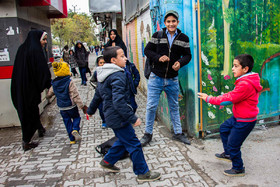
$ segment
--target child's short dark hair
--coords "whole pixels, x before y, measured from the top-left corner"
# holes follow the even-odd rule
[[[117,56],[117,50],[122,49],[121,47],[117,46],[109,46],[111,47],[106,47],[103,53],[103,55],[105,63],[111,63],[111,58],[116,58]]]
[[[254,60],[252,56],[248,54],[243,54],[236,56],[234,59],[238,60],[240,64],[243,67],[241,68],[245,68],[247,65],[248,67],[249,68],[247,73],[251,72],[253,68],[254,64]]]
[[[98,62],[102,59],[104,59],[104,57],[103,55],[99,56],[98,56],[96,60],[96,64],[98,67]],[[105,61],[106,60],[104,60],[104,61]]]

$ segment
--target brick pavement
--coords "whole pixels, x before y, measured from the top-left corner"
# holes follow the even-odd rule
[[[114,136],[112,129],[101,129],[101,120],[98,112],[88,122],[80,110],[82,118],[81,129],[82,141],[78,144],[70,145],[63,122],[55,102],[51,103],[53,104],[48,105],[42,116],[43,121],[48,121],[47,131],[45,137],[39,139],[36,133],[34,140],[40,142],[38,147],[30,151],[24,152],[21,147],[21,133],[19,128],[11,129],[7,131],[16,138],[11,137],[6,145],[0,144],[0,151],[1,155],[0,160],[0,186],[102,186],[185,186],[212,186],[216,183],[199,169],[195,165],[187,156],[188,147],[178,142],[171,140],[171,135],[166,127],[156,122],[154,130],[153,140],[148,146],[143,148],[146,160],[150,169],[161,172],[162,177],[159,181],[143,183],[138,183],[132,169],[132,162],[128,159],[117,162],[117,166],[121,168],[121,172],[116,174],[111,173],[107,173],[99,167],[99,163],[102,158],[94,149],[94,147]],[[86,86],[80,86],[80,78],[73,78],[84,101],[89,105],[94,92],[90,85]],[[145,112],[146,98],[140,92],[136,98],[139,106],[137,114],[144,122],[145,116]],[[140,139],[144,132],[145,127],[144,123],[139,127],[135,128],[136,133]]]

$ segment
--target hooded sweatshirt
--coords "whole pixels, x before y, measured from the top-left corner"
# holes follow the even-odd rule
[[[128,81],[125,74],[124,69],[114,64],[106,63],[102,66],[97,67],[97,75],[98,85],[93,99],[87,111],[87,113],[91,115],[95,113],[100,103],[103,101],[103,110],[106,121],[107,126],[113,129],[117,129],[126,126],[130,124],[134,124],[138,118],[134,114],[133,108],[130,104],[130,92],[129,88]]]
[[[258,103],[259,93],[262,89],[262,86],[260,84],[260,78],[258,74],[259,73],[256,73],[250,72],[238,78],[235,83],[235,87],[233,91],[227,93],[217,97],[208,96],[206,99],[206,103],[207,102],[214,105],[226,105],[233,104],[232,110],[233,112],[234,117],[236,118],[237,122],[251,122],[257,120],[257,116],[259,112],[259,110],[257,106]]]

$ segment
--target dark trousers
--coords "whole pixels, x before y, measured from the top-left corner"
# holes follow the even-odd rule
[[[82,81],[82,84],[86,84],[87,80],[86,73],[86,69],[87,71],[86,67],[79,67],[79,69]]]
[[[68,135],[70,139],[70,141],[74,141],[75,139],[72,133],[73,130],[77,130],[79,133],[80,128],[80,124],[81,118],[79,114],[78,109],[79,108],[75,107],[69,110],[60,110],[60,113],[63,119]]]
[[[115,135],[118,139],[109,150],[107,154],[105,155],[104,160],[108,162],[113,165],[124,155],[125,151],[129,152],[133,165],[133,170],[136,175],[143,174],[144,174],[149,171],[149,169],[144,157],[144,156],[140,142],[136,136],[134,129],[131,124],[130,124],[126,126],[118,129],[113,129]]]
[[[244,169],[243,168],[243,162],[241,156],[241,152],[240,150],[243,143],[247,137],[253,129],[256,123],[256,121],[252,122],[238,122],[237,123],[236,118],[232,117],[225,121],[220,127],[220,134],[224,149],[225,153],[225,154],[230,155],[230,157],[232,161],[232,168],[238,170]]]
[[[76,70],[76,68],[71,68],[71,71],[74,77],[76,74],[78,74]]]

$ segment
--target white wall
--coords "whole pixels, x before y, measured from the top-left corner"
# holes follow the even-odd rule
[[[0,17],[16,17],[17,15],[16,8],[16,4],[15,0],[4,0],[6,1],[0,0]]]
[[[17,113],[14,107],[13,106],[11,98],[10,89],[11,83],[11,79],[0,79],[0,96],[1,100],[0,109],[0,128],[3,127],[20,126],[20,124]]]

